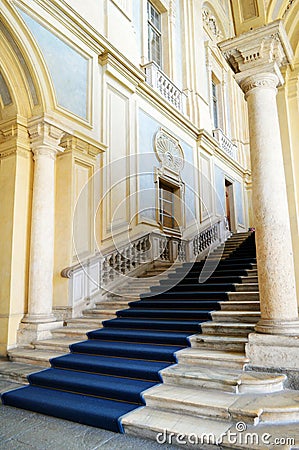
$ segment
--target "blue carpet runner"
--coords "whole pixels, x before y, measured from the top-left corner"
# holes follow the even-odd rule
[[[87,333],[88,340],[71,345],[69,354],[51,359],[51,368],[27,376],[30,385],[2,394],[2,402],[5,404],[117,432],[123,432],[121,421],[122,416],[145,404],[142,393],[162,381],[159,371],[176,362],[175,352],[191,345],[188,336],[201,332],[200,324],[211,319],[210,312],[219,309],[219,301],[228,300],[227,292],[235,290],[234,283],[241,282],[241,276],[247,275],[246,269],[250,269],[256,261],[254,235],[250,235],[227,259],[221,261],[212,276],[203,284],[198,284],[198,277],[204,262],[186,264],[160,283],[170,286],[166,293],[157,293],[157,287],[153,287],[150,294],[142,294],[141,300],[130,302],[128,309],[117,312],[117,318],[103,322],[103,328]],[[172,286],[182,273],[186,273],[186,268],[188,273],[176,286]]]

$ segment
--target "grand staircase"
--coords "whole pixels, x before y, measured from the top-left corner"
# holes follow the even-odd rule
[[[29,385],[4,394],[1,399],[5,404],[35,411],[114,431],[126,432],[154,438],[160,433],[170,433],[175,436],[211,431],[219,437],[238,422],[257,427],[260,423],[276,422],[285,423],[299,421],[299,395],[293,391],[284,390],[285,375],[246,371],[249,362],[244,351],[248,338],[259,318],[259,299],[254,234],[236,234],[209,256],[209,263],[220,260],[217,268],[205,283],[198,283],[199,274],[207,261],[183,265],[168,272],[167,276],[161,278],[154,267],[149,275],[159,275],[156,283],[143,279],[136,281],[131,302],[124,287],[94,310],[86,311],[83,318],[70,321],[72,332],[58,331],[54,339],[37,343],[35,349],[19,349],[11,352],[10,357],[15,361],[47,364],[45,353],[52,356],[50,368],[28,376]],[[88,328],[96,330],[87,332],[88,340],[77,342]],[[149,291],[138,295],[148,284],[152,285]],[[59,350],[65,353],[69,345],[70,353],[57,357]]]

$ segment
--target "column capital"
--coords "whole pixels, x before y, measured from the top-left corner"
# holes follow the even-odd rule
[[[35,156],[49,156],[54,158],[59,151],[63,151],[63,147],[60,147],[60,142],[62,137],[65,133],[65,131],[55,124],[53,124],[49,121],[43,117],[41,118],[34,118],[28,125],[28,129],[32,150]]]
[[[282,22],[279,20],[266,25],[220,43],[219,46],[225,58],[235,73],[237,82],[241,84],[246,78],[254,76],[258,74],[275,74],[279,81],[279,84],[283,84],[284,80],[279,68],[287,64],[291,64],[293,59],[293,51]]]
[[[276,73],[266,72],[262,72],[264,73],[259,73],[254,75],[242,77],[238,80],[238,75],[237,73],[236,78],[240,86],[244,93],[246,98],[253,89],[272,89],[276,95],[277,90],[277,86],[280,84],[280,80]]]

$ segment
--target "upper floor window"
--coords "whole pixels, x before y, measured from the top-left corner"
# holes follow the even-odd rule
[[[219,111],[218,92],[218,88],[217,84],[213,79],[212,82],[212,106],[213,120],[213,124],[215,129],[219,128]]]
[[[159,67],[161,67],[162,59],[162,53],[161,30],[161,15],[157,9],[148,1],[147,4],[148,31],[148,60],[157,63]]]

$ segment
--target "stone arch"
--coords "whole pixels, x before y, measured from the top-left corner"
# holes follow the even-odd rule
[[[294,63],[299,62],[299,6],[298,1],[296,4],[292,5],[292,7],[291,8],[287,10],[287,12],[284,17],[284,25],[290,41],[291,45],[292,46],[295,58],[294,59]]]
[[[28,118],[39,115],[54,109],[55,105],[55,98],[51,80],[41,54],[26,27],[15,11],[11,8],[7,7],[3,12],[0,22],[0,68],[4,80],[9,88],[12,100],[11,114],[14,112]],[[6,115],[5,108],[2,108],[2,114]]]
[[[296,1],[294,0],[270,0],[269,4],[268,4],[266,13],[267,21],[268,22],[272,22],[273,20],[280,19],[284,19],[295,5]]]

